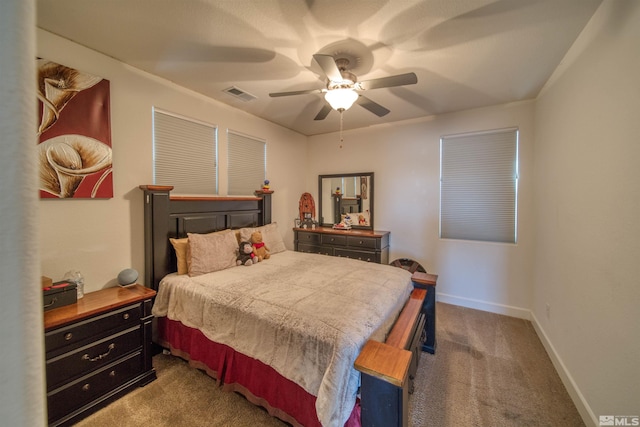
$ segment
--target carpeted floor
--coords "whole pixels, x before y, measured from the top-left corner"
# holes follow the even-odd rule
[[[415,427],[472,426],[484,427],[515,426],[585,426],[551,362],[530,321],[446,304],[437,303],[437,347],[435,355],[422,354],[417,376],[416,392],[411,396],[409,408],[410,425]]]
[[[446,304],[437,303],[437,346],[436,355],[422,353],[415,385],[415,393],[409,398],[409,423],[411,427],[510,426],[585,426],[529,321]],[[220,391],[213,380],[203,373],[190,367],[183,360],[167,355],[156,355],[153,360],[159,378],[148,386],[136,390],[76,425],[83,427],[119,426],[132,427],[152,425],[177,427],[216,426],[250,427],[265,426],[281,427],[288,425],[271,417],[263,410],[250,404],[240,395]]]

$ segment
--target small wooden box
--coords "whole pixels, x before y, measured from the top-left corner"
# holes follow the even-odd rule
[[[76,303],[77,301],[77,286],[75,282],[69,281],[54,282],[50,287],[43,288],[43,301],[44,311],[47,311],[56,308]]]
[[[42,286],[43,289],[50,287],[53,285],[53,282],[51,278],[45,276],[41,276]]]

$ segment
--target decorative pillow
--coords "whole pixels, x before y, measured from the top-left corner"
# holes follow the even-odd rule
[[[238,243],[233,230],[225,230],[223,231],[205,234],[188,233],[188,274],[192,277],[236,266],[236,262]]]
[[[173,238],[169,238],[170,241],[174,249],[176,255],[177,263],[177,274],[181,275],[189,273],[188,272],[187,254],[188,250],[188,238],[183,238],[179,239]]]
[[[240,228],[240,241],[250,241],[251,235],[254,231],[260,231],[263,237],[263,241],[268,248],[270,253],[272,254],[285,251],[286,247],[278,229],[277,222],[273,222],[256,228]]]

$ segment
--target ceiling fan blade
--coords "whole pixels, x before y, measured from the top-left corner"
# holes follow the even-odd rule
[[[318,121],[320,120],[324,120],[332,109],[330,105],[325,103],[325,104],[315,117],[314,120]]]
[[[271,97],[279,97],[295,95],[314,93],[320,93],[323,91],[319,89],[309,89],[311,90],[307,90],[293,91],[287,92],[269,93],[270,98]]]
[[[337,66],[333,57],[329,55],[321,54],[314,54],[313,57],[322,69],[330,81],[339,82],[343,80],[341,72]]]
[[[390,110],[371,100],[362,95],[360,95],[356,101],[357,104],[368,110],[379,117],[384,116],[390,112]]]
[[[407,73],[404,74],[380,78],[362,81],[358,83],[359,88],[363,90],[392,87],[415,84],[417,83],[417,77],[415,73]]]

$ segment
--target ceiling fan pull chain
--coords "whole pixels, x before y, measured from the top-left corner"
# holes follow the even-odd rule
[[[344,111],[340,111],[340,147],[338,148],[342,149],[343,145],[343,115]]]

